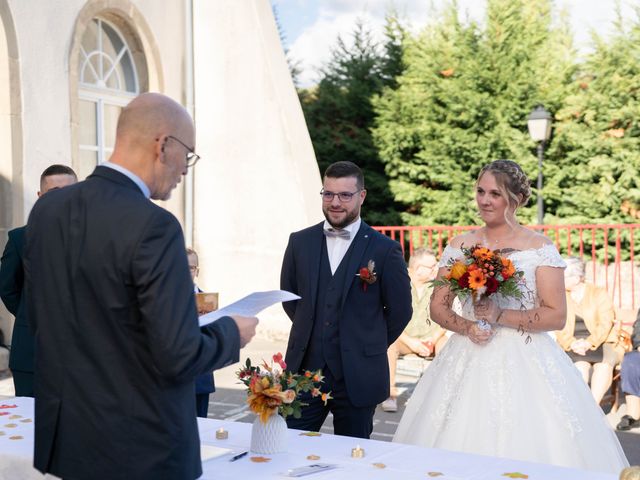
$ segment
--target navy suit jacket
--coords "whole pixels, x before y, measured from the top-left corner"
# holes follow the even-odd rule
[[[8,311],[16,317],[13,329],[9,366],[12,371],[17,371],[33,373],[34,369],[34,339],[29,329],[24,303],[25,297],[23,293],[24,279],[23,256],[25,227],[19,227],[8,232],[8,240],[5,246],[0,265],[0,296]]]
[[[195,380],[195,387],[196,395],[203,394],[209,394],[215,392],[215,383],[214,379],[213,372],[209,372],[197,376]],[[200,288],[196,287],[199,293],[203,291]]]
[[[338,323],[339,327],[339,339],[346,390],[352,404],[358,407],[376,405],[389,396],[389,373],[387,355],[388,346],[396,340],[410,320],[412,313],[411,289],[407,268],[399,244],[363,223],[354,238],[347,268]],[[314,320],[322,244],[325,240],[322,223],[291,234],[284,257],[281,274],[281,288],[302,296],[300,300],[283,303],[283,308],[293,322],[287,347],[286,362],[291,370],[296,371],[300,369],[312,331]],[[378,280],[364,289],[361,280],[356,275],[370,260],[374,261]]]
[[[25,251],[25,292],[28,318],[36,337],[34,467],[63,478],[122,479],[194,479],[201,475],[200,447],[194,397],[195,376],[238,361],[240,338],[235,322],[228,316],[200,330],[181,226],[172,214],[145,198],[133,181],[113,169],[99,166],[85,181],[43,195],[34,206],[27,225]]]

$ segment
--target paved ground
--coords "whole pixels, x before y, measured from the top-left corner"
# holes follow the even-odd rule
[[[218,371],[215,375],[217,390],[211,398],[209,409],[209,418],[233,420],[250,423],[255,418],[246,405],[246,393],[243,385],[237,381],[235,373],[239,368],[239,363]],[[399,410],[395,413],[383,412],[378,406],[374,418],[374,428],[372,439],[387,441],[391,440],[404,410],[405,403],[410,396],[417,381],[422,362],[410,360],[399,365],[398,383],[402,393],[398,402]],[[262,339],[257,339],[241,352],[240,359],[243,363],[248,356],[255,364],[263,359],[269,360],[274,353],[280,352],[284,353],[285,345],[283,341],[270,341]],[[640,465],[640,428],[627,432],[616,432],[624,450],[631,464]],[[5,374],[4,379],[0,373],[0,396],[13,396],[13,387],[11,378]],[[606,416],[613,427],[624,413],[625,406],[623,404],[616,413],[610,413]],[[327,433],[333,433],[332,418],[329,417],[320,431]]]

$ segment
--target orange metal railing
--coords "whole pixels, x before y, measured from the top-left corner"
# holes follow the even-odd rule
[[[587,264],[587,281],[606,288],[618,309],[636,310],[640,303],[638,296],[640,292],[640,263],[636,260],[640,255],[640,245],[636,242],[634,237],[636,230],[640,229],[640,224],[576,224],[572,225],[531,225],[527,227],[539,231],[552,239],[562,256],[576,256],[582,258]],[[451,238],[467,231],[479,228],[478,226],[379,226],[374,229],[398,241],[401,245],[406,257],[410,256],[415,248],[422,247],[430,248],[440,254]]]

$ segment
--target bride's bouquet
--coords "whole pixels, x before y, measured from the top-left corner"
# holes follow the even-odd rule
[[[524,275],[522,271],[516,271],[515,267],[510,259],[502,256],[498,252],[479,245],[475,245],[469,248],[461,247],[463,254],[461,258],[450,260],[447,266],[449,271],[444,277],[433,282],[434,286],[447,286],[462,300],[470,296],[475,303],[482,298],[497,293],[507,297],[522,298],[523,294],[518,285]]]
[[[461,301],[470,296],[474,303],[485,297],[498,293],[507,297],[522,298],[523,294],[518,286],[524,274],[522,271],[516,271],[515,267],[510,259],[502,256],[496,251],[477,245],[467,248],[461,247],[463,257],[456,259],[450,259],[447,266],[449,271],[444,277],[433,282],[434,287],[448,286],[452,292],[458,296]],[[480,328],[487,330],[492,328],[484,319],[478,322]]]

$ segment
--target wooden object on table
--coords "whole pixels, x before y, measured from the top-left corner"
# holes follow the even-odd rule
[[[620,480],[640,480],[640,466],[631,466],[622,470],[619,477]]]
[[[202,315],[214,311],[218,309],[218,293],[216,292],[210,293],[200,292],[195,294],[196,298],[197,308],[199,315]]]

